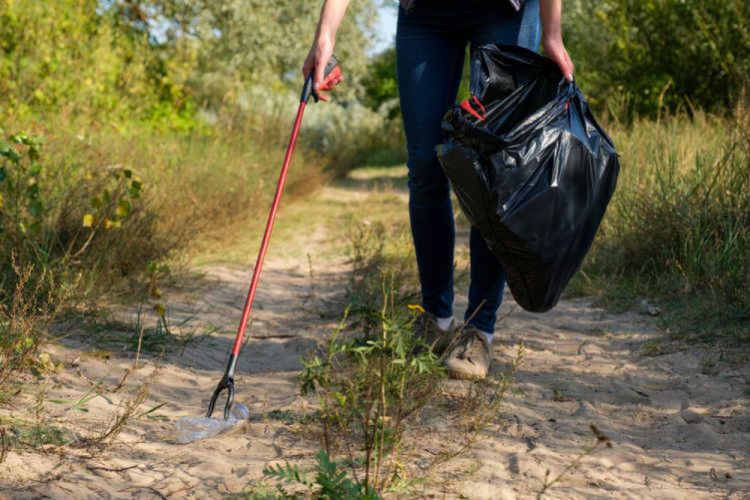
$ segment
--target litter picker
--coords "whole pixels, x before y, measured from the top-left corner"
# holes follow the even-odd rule
[[[210,401],[206,417],[211,417],[220,393],[227,388],[227,398],[224,413],[224,419],[228,420],[235,395],[234,380],[234,374],[247,323],[251,313],[254,298],[271,233],[275,220],[280,200],[300,126],[301,120],[308,100],[312,96],[316,103],[320,99],[326,100],[313,87],[314,68],[305,79],[300,102],[275,194],[252,278],[250,287],[233,348],[230,354],[226,370],[215,390]],[[332,90],[334,81],[342,75],[337,59],[332,56],[325,68],[323,82],[318,90]]]

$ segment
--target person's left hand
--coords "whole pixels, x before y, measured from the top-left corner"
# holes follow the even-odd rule
[[[574,65],[563,43],[561,34],[559,32],[552,34],[544,34],[542,38],[542,44],[546,55],[558,65],[562,73],[567,80],[572,82],[573,80]]]

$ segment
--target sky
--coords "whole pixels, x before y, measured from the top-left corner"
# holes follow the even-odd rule
[[[374,45],[370,51],[370,55],[379,53],[388,48],[394,45],[395,39],[397,14],[398,14],[397,4],[394,2],[388,2],[388,5],[379,5],[378,10],[379,18],[375,26],[375,30],[376,40]]]

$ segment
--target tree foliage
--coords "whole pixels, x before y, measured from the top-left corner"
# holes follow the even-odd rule
[[[225,104],[233,105],[246,95],[248,87],[262,85],[277,91],[300,88],[300,68],[313,39],[320,6],[318,2],[239,0],[216,2],[201,0],[56,0],[49,1],[11,0],[0,3],[0,117],[27,113],[35,109],[62,109],[74,115],[80,114],[133,117],[179,124],[181,117],[189,126],[196,105],[214,109]],[[372,2],[352,2],[349,14],[340,28],[336,50],[347,75],[348,84],[338,94],[361,95],[360,81],[368,61],[365,55],[369,42],[368,30],[376,16]]]
[[[117,114],[141,117],[163,114],[164,110],[177,115],[190,109],[190,103],[178,63],[149,42],[147,34],[123,22],[115,11],[101,10],[98,0],[59,0],[44,2],[21,0],[0,3],[0,116],[23,115],[34,109],[55,109],[75,115],[90,111],[104,116]]]
[[[717,109],[732,107],[750,74],[750,3],[745,0],[567,0],[563,18],[565,42],[576,64],[578,79],[595,104],[625,96],[627,110],[655,116],[663,106],[671,110],[681,106]]]
[[[601,108],[608,104],[618,111],[656,116],[661,108],[674,110],[681,106],[703,108],[710,110],[731,109],[747,84],[750,71],[750,2],[743,0],[565,0],[563,15],[565,43],[575,62],[577,79],[595,106]],[[390,49],[372,59],[366,84],[366,105],[374,109],[398,95],[395,65],[395,49]],[[460,95],[465,96],[467,74],[465,74]]]
[[[143,26],[166,45],[194,57],[196,65],[188,80],[203,102],[214,103],[224,101],[234,102],[248,85],[264,85],[276,89],[285,89],[289,86],[299,87],[300,69],[313,40],[321,3],[291,0],[230,0],[218,2],[205,0],[121,0],[120,9],[145,13],[133,16],[135,26]],[[375,17],[374,5],[370,2],[352,2],[348,13],[339,30],[335,50],[349,77],[347,86],[350,92],[360,90],[358,83],[367,63],[365,52],[369,45],[368,32]]]
[[[396,71],[396,53],[395,48],[391,47],[372,58],[364,84],[365,93],[364,104],[377,112],[383,104],[390,104],[394,99],[398,97],[398,83]],[[398,115],[398,106],[391,105],[388,111],[389,118],[392,118]]]

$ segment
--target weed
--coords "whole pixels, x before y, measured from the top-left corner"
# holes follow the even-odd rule
[[[134,396],[121,404],[121,410],[114,415],[109,423],[103,431],[97,435],[82,440],[82,445],[88,447],[95,446],[101,450],[114,441],[122,431],[132,418],[139,418],[155,411],[164,404],[159,405],[139,414],[138,411],[139,407],[145,402],[149,395],[152,385],[159,373],[161,365],[157,365],[147,379],[138,389]]]
[[[44,272],[34,285],[29,284],[34,266],[29,266],[22,270],[16,265],[15,257],[11,257],[12,265],[18,278],[9,304],[0,301],[0,388],[17,373],[33,366],[36,353],[46,338],[48,326],[53,316],[47,302],[39,299],[40,289],[52,280]]]
[[[84,406],[94,399],[99,396],[99,390],[106,376],[101,378],[85,393],[76,401],[61,399],[54,399],[49,401],[56,404],[71,404],[65,411],[74,410],[81,412],[86,412],[90,411]]]
[[[70,433],[64,429],[48,424],[37,425],[39,424],[23,421],[17,421],[10,424],[7,438],[9,447],[21,450],[26,449],[37,449],[46,445],[59,446],[63,446],[71,443],[72,441]]]
[[[303,359],[304,370],[299,378],[303,394],[316,393],[320,399],[323,449],[328,457],[341,450],[347,455],[349,467],[356,482],[363,473],[361,484],[380,492],[385,491],[398,476],[396,469],[402,446],[402,438],[407,421],[415,417],[437,392],[438,380],[445,375],[439,358],[414,336],[411,326],[417,315],[413,312],[406,317],[396,315],[393,306],[395,290],[391,279],[389,288],[385,287],[378,331],[365,337],[346,339],[341,335],[347,316],[331,335],[322,356]],[[362,456],[354,456],[361,451]]]
[[[318,419],[321,425],[322,454],[329,460],[336,454],[344,456],[337,463],[349,470],[355,484],[379,493],[386,492],[412,494],[419,480],[407,477],[402,458],[412,446],[406,432],[409,422],[415,422],[422,409],[434,403],[446,413],[450,401],[435,402],[435,396],[441,394],[439,381],[444,375],[440,360],[412,335],[410,326],[414,315],[405,324],[394,321],[390,313],[390,290],[381,314],[381,325],[376,336],[343,338],[346,315],[337,329],[333,331],[322,354],[303,360],[304,370],[299,378],[303,394],[314,392],[318,397],[321,406]],[[514,375],[523,358],[524,349],[522,343],[507,373],[469,384],[467,394],[459,398],[454,419],[461,438],[453,449],[441,454],[422,469],[428,469],[452,459],[469,451],[483,431],[494,421],[505,394],[511,388]],[[296,468],[288,464],[274,468],[276,478],[292,479],[311,488],[313,483],[296,480]]]
[[[44,404],[48,381],[46,377],[35,395],[33,422],[15,419],[11,420],[8,429],[10,436],[4,431],[2,437],[3,441],[2,445],[4,449],[5,456],[10,448],[20,449],[36,449],[50,445],[56,447],[69,444],[73,437],[71,433],[53,425],[46,423],[44,417]]]
[[[412,494],[419,481],[408,477],[403,459],[416,444],[412,444],[406,432],[410,422],[416,422],[419,415],[441,392],[440,380],[446,375],[440,359],[413,335],[412,325],[421,308],[407,305],[414,296],[416,281],[408,233],[386,229],[381,223],[354,225],[350,236],[353,271],[349,292],[351,302],[339,326],[331,334],[326,345],[319,354],[303,360],[304,369],[299,378],[302,394],[315,393],[320,403],[321,446],[326,457],[342,456],[337,463],[348,469],[355,484],[380,493]],[[519,345],[518,353],[507,374],[470,384],[467,396],[461,398],[456,420],[463,437],[452,452],[442,454],[431,465],[447,461],[469,450],[483,430],[492,422],[523,356],[523,346]],[[361,329],[362,335],[352,337],[344,334],[350,314],[354,317],[352,323]]]
[[[297,467],[289,464],[266,467],[263,472],[266,477],[276,480],[277,495],[273,495],[272,498],[299,498],[288,491],[284,488],[283,483],[290,483],[305,486],[306,496],[318,499],[350,499],[373,500],[379,498],[378,494],[370,487],[366,483],[356,482],[346,477],[346,473],[339,470],[336,462],[332,461],[325,451],[321,450],[316,454],[317,462],[314,469],[315,478],[311,479]]]
[[[133,323],[115,319],[97,320],[89,320],[86,328],[89,339],[93,339],[97,343],[108,345],[114,344],[127,347],[136,353],[136,368],[142,352],[155,353],[177,350],[180,355],[188,346],[197,344],[215,332],[217,328],[213,327],[199,333],[198,329],[186,327],[193,318],[188,317],[175,324],[170,324],[166,311],[156,311],[156,320],[153,327],[146,327],[146,314],[140,309]],[[102,353],[110,354],[108,350],[94,349],[89,354]]]
[[[545,471],[545,476],[541,487],[537,493],[537,499],[540,500],[549,489],[559,482],[567,474],[572,471],[577,470],[581,467],[584,458],[593,454],[603,446],[610,449],[612,446],[611,438],[600,431],[595,425],[591,424],[590,429],[596,438],[594,442],[584,448],[579,455],[574,458],[556,477],[550,479],[550,470]]]
[[[348,291],[350,310],[355,321],[355,326],[361,326],[366,335],[380,325],[384,298],[383,287],[384,280],[389,279],[392,292],[388,298],[394,306],[404,306],[415,301],[418,280],[413,260],[413,253],[410,234],[405,226],[397,225],[388,229],[380,222],[359,223],[352,226],[349,234],[350,246],[349,251],[352,261],[352,273]]]

